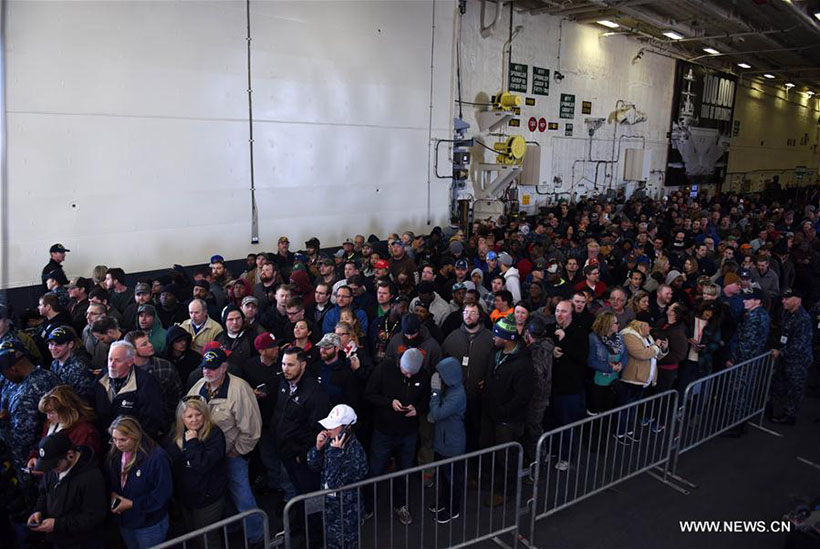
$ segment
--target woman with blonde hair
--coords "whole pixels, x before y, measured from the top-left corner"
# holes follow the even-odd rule
[[[647,386],[657,384],[657,360],[667,354],[666,345],[663,341],[656,343],[650,335],[651,328],[648,323],[638,320],[634,320],[619,334],[623,337],[627,358],[627,362],[616,385],[616,389],[618,396],[617,406],[623,406],[636,401],[640,398]],[[635,408],[633,407],[619,415],[618,428],[615,436],[619,444],[627,444],[640,441],[640,436],[634,430],[635,416]]]
[[[228,484],[225,437],[221,429],[211,421],[209,405],[198,395],[192,395],[184,398],[177,407],[175,431],[165,446],[170,458],[177,500],[180,505],[184,523],[189,532],[221,520]],[[207,535],[207,547],[221,547],[221,541],[217,531]]]
[[[167,453],[146,434],[136,418],[128,416],[117,416],[109,427],[112,443],[106,464],[111,501],[111,512],[128,549],[146,549],[165,541],[169,527],[168,507],[172,492],[171,468]]]
[[[644,290],[640,290],[635,292],[630,300],[629,305],[635,313],[635,319],[640,321],[647,322],[651,322],[650,301],[650,294]]]
[[[68,385],[59,385],[41,397],[37,409],[46,416],[41,436],[41,440],[58,431],[65,431],[74,446],[88,446],[99,458],[102,444],[100,435],[95,424],[95,414],[92,408]],[[32,470],[37,460],[36,448],[29,456],[27,467]]]

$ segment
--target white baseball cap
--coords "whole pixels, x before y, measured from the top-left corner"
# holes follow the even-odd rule
[[[326,418],[319,421],[322,426],[327,429],[333,429],[341,425],[350,425],[355,424],[357,420],[357,416],[354,410],[349,405],[339,404],[332,409]]]

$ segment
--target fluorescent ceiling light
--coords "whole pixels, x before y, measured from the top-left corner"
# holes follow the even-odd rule
[[[714,55],[719,55],[720,53],[719,51],[713,48],[707,47],[708,48],[703,48],[703,51],[709,54]]]
[[[684,36],[680,34],[673,31],[667,31],[663,33],[663,35],[673,40],[680,40],[684,38]]]
[[[750,69],[751,67],[752,66],[748,64],[743,62],[736,64],[741,68],[746,69]]]
[[[814,12],[814,16],[819,20],[820,20],[820,12],[816,12],[815,14]]]
[[[770,79],[774,79],[775,77],[775,76],[769,73],[765,73],[764,75],[763,73],[764,78]]]
[[[619,24],[609,20],[601,20],[597,21],[597,24],[604,26],[608,28],[618,28]]]
[[[787,89],[791,89],[791,88],[795,87],[795,84],[790,82],[789,82],[785,84],[785,86]]]

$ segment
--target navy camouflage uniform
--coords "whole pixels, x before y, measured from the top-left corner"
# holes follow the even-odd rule
[[[90,370],[90,365],[77,355],[72,353],[62,366],[57,359],[52,361],[51,370],[58,378],[60,383],[71,386],[78,395],[90,403],[92,403],[94,398],[94,389],[95,379]]]
[[[36,367],[21,383],[13,383],[6,379],[0,397],[0,407],[6,413],[0,421],[0,435],[12,452],[12,459],[15,469],[19,473],[20,468],[24,468],[30,452],[36,448],[42,433],[44,416],[39,412],[38,407],[41,397],[61,383],[56,375],[49,371]]]
[[[778,406],[782,405],[786,416],[794,419],[804,395],[809,367],[813,361],[812,342],[812,319],[806,310],[801,306],[794,314],[784,310],[783,319],[783,327],[781,335],[781,358],[776,367],[772,382],[771,393],[773,405]]]
[[[320,452],[313,445],[307,455],[307,464],[310,469],[321,472],[321,489],[339,488],[365,479],[368,473],[368,464],[366,454],[359,440],[350,431],[343,448],[336,448],[327,443]],[[357,490],[346,490],[325,495],[325,546],[330,549],[357,549],[359,541],[360,500]]]
[[[765,353],[770,327],[770,316],[763,306],[761,306],[747,312],[737,331],[737,343],[731,359],[734,366],[761,355]],[[747,393],[750,380],[750,369],[742,368],[733,375],[735,383],[728,394],[732,395],[735,421],[739,421],[750,413],[749,404],[746,393]]]

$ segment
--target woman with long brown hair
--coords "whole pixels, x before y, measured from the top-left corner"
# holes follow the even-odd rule
[[[123,539],[128,549],[146,549],[165,541],[169,527],[168,506],[173,491],[170,464],[167,453],[146,434],[136,418],[128,416],[118,416],[109,427],[112,442],[106,465],[106,469],[111,499],[111,511],[119,528]]]
[[[76,446],[88,446],[96,456],[100,455],[102,444],[100,435],[95,424],[95,414],[92,408],[68,385],[59,385],[41,397],[37,409],[46,416],[41,437],[44,438],[58,431],[65,431],[72,443]],[[33,469],[37,459],[36,451],[31,452],[27,465],[29,469]]]

